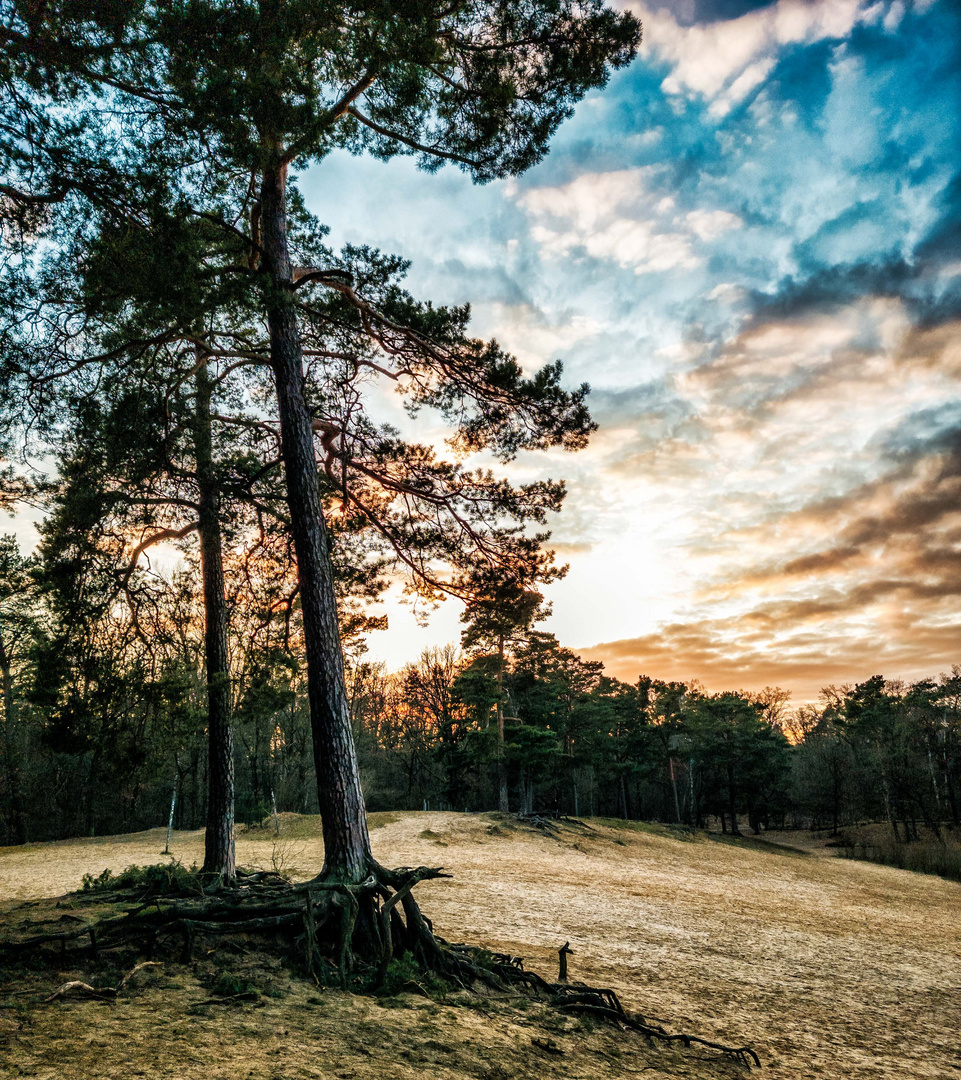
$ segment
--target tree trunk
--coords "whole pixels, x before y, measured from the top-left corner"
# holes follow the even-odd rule
[[[14,844],[22,844],[26,842],[25,816],[23,809],[18,749],[16,735],[16,724],[17,720],[14,699],[10,657],[6,649],[2,634],[0,634],[0,680],[2,680],[2,698],[4,711],[2,749],[4,760],[10,835]]]
[[[674,802],[676,823],[680,824],[682,819],[675,770],[674,761],[673,757],[669,757],[669,770]]]
[[[205,655],[208,708],[208,791],[203,872],[233,882],[236,869],[234,834],[235,796],[233,738],[231,723],[231,700],[227,643],[227,612],[224,581],[220,516],[220,494],[214,467],[210,410],[212,383],[205,362],[197,368],[194,441],[199,499],[199,528],[205,616]]]
[[[941,815],[941,797],[936,773],[934,763],[934,757],[931,749],[929,745],[927,752],[929,771],[934,795],[936,811],[936,816],[940,821]]]
[[[498,661],[497,678],[498,698],[496,704],[497,732],[498,736],[496,770],[498,790],[498,810],[504,813],[509,813],[509,799],[505,760],[505,723],[502,697],[504,657],[504,640],[502,634],[498,639]]]
[[[951,809],[952,819],[955,826],[961,825],[961,811],[959,811],[959,803],[958,796],[950,764],[945,753],[945,763],[944,772],[946,789],[949,805]]]
[[[95,745],[91,758],[87,774],[84,795],[83,826],[85,836],[96,836],[96,810],[94,800],[99,787],[100,765],[102,752],[99,740]]]
[[[839,835],[840,823],[841,797],[842,784],[843,780],[837,761],[833,761],[831,769],[832,783],[832,810],[833,826],[831,835],[835,837]]]
[[[879,766],[886,813],[891,826],[896,842],[900,843],[901,841],[894,808],[891,796],[891,792],[887,772],[884,765],[880,744],[878,743]]]
[[[734,779],[733,769],[730,765],[728,768],[728,787],[729,811],[731,827],[731,834],[735,836],[741,836],[736,812],[738,791]]]
[[[364,880],[372,863],[364,801],[361,789],[348,706],[328,538],[321,506],[311,418],[305,398],[303,362],[286,231],[286,165],[265,168],[262,187],[261,234],[265,268],[270,276],[267,317],[273,368],[276,384],[287,497],[298,570],[308,681],[308,696],[325,852],[324,877],[348,882]]]

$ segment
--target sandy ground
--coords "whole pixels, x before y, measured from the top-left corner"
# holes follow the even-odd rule
[[[680,839],[661,829],[618,828],[593,822],[586,829],[567,825],[556,838],[488,815],[429,813],[375,816],[374,854],[387,865],[444,865],[454,879],[423,884],[417,894],[441,935],[526,956],[529,966],[553,978],[558,946],[571,941],[571,978],[615,988],[628,1008],[704,1037],[753,1045],[762,1056],[765,1075],[785,1080],[900,1080],[961,1078],[961,885],[871,864],[703,839]],[[488,1055],[455,1068],[441,1056],[405,1063],[396,1047],[382,1060],[336,1072],[295,1070],[291,1064],[248,1076],[282,1080],[303,1076],[618,1076],[721,1076],[729,1072],[675,1058],[619,1059],[575,1031],[558,1031],[568,1057],[529,1051],[533,1036],[515,1016],[499,1028],[508,1058]],[[157,830],[137,835],[0,849],[0,901],[55,895],[77,887],[84,873],[158,861],[165,832]],[[290,820],[279,842],[268,835],[237,839],[240,863],[315,871],[322,861],[322,847],[309,822]],[[368,1001],[341,996],[326,1014],[383,1031],[411,1032],[414,1011],[441,1008],[423,1003],[398,1020]],[[72,1073],[50,1063],[36,1043],[13,1038],[6,1054],[21,1054],[21,1072],[4,1072],[0,1055],[0,1076],[125,1075],[113,1071]],[[79,1037],[90,1009],[116,1020],[123,1007],[80,1002],[61,1005],[62,1028],[46,1032],[55,1041]],[[429,1020],[463,1048],[477,1041],[472,1010],[461,1008]],[[128,1075],[248,1077],[247,1071],[194,1071],[184,1062],[133,1070]],[[202,834],[177,833],[170,848],[187,865],[202,858]],[[210,1020],[209,1046],[223,1038],[223,1027]],[[277,1013],[293,1023],[294,1004]],[[34,1020],[33,1035],[44,1035],[43,1022]],[[572,1054],[583,1043],[582,1060]]]

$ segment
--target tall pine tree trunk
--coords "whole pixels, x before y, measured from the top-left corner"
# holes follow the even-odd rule
[[[305,398],[302,350],[294,298],[286,226],[286,165],[264,170],[261,200],[261,241],[264,263],[270,279],[267,317],[273,370],[275,375],[287,495],[298,573],[308,679],[308,695],[319,801],[325,848],[324,876],[331,879],[356,882],[366,877],[372,862],[365,810],[348,707],[328,537],[320,501],[318,475],[313,440],[312,421]]]
[[[210,411],[212,384],[205,361],[197,368],[194,441],[199,502],[199,524],[205,619],[205,654],[208,709],[208,791],[203,872],[231,882],[235,877],[236,868],[234,833],[235,802],[233,736],[231,724],[231,698],[227,644],[228,621],[223,568],[219,488],[214,468]]]
[[[498,811],[505,813],[509,813],[509,799],[505,757],[505,724],[502,695],[503,691],[504,656],[504,638],[501,634],[498,638],[497,698],[496,707],[497,731],[497,749],[496,772],[498,791]]]
[[[2,684],[3,716],[3,730],[2,749],[5,767],[5,779],[10,837],[14,844],[26,843],[25,815],[23,810],[20,770],[20,760],[16,727],[17,722],[10,657],[0,633],[0,680]]]

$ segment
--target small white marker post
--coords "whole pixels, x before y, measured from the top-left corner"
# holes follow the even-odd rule
[[[177,791],[176,779],[173,788],[170,809],[164,854],[169,854],[169,844],[173,825]]]

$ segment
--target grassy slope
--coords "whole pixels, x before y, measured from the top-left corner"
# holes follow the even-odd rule
[[[884,867],[772,850],[769,845],[720,843],[659,828],[596,822],[587,827],[565,826],[556,838],[493,815],[415,813],[375,817],[374,852],[388,865],[444,864],[455,879],[423,885],[418,893],[442,935],[527,956],[533,968],[553,976],[558,945],[571,940],[571,977],[615,987],[629,1008],[706,1037],[757,1045],[769,1077],[887,1079],[961,1076],[955,1049],[960,1002],[961,890],[956,884]],[[197,980],[211,977],[201,966],[195,973],[168,969],[123,1003],[66,1002],[28,1013],[0,1009],[0,1076],[113,1076],[242,1077],[252,1080],[433,1075],[441,1077],[599,1076],[721,1076],[730,1071],[565,1021],[545,1036],[535,1017],[514,1005],[486,1004],[483,1011],[411,998],[393,1007],[340,994],[326,995],[268,972],[258,975],[285,994],[250,1006],[199,1006],[208,995]],[[0,850],[0,899],[60,894],[77,885],[82,874],[158,860],[164,831],[149,833]],[[315,821],[283,816],[280,841],[267,832],[246,834],[238,840],[240,862],[313,871],[323,859]],[[171,848],[186,864],[201,857],[202,835],[176,833]],[[535,1046],[534,1039],[552,1039],[563,1055]]]

